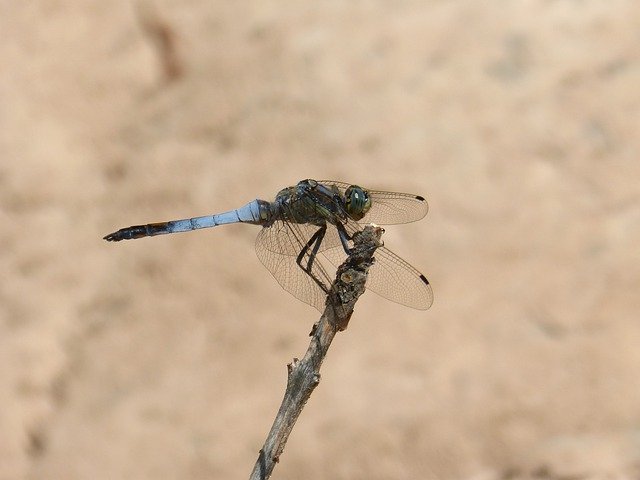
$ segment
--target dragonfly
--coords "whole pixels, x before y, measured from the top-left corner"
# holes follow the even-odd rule
[[[182,232],[228,224],[245,223],[262,226],[256,239],[255,248],[258,258],[283,288],[301,301],[323,311],[331,283],[329,273],[342,263],[353,247],[353,236],[369,223],[388,225],[409,223],[422,219],[428,213],[428,204],[425,198],[419,195],[367,189],[359,186],[337,181],[305,179],[277,193],[273,201],[256,199],[237,209],[211,215],[126,227],[106,235],[104,239],[111,242]],[[427,278],[409,263],[382,245],[375,252],[375,260],[369,271],[366,288],[394,302],[420,310],[427,310],[433,303],[432,288]]]

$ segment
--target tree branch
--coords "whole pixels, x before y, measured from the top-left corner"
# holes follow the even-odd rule
[[[269,478],[284,449],[287,439],[312,392],[320,381],[320,368],[336,332],[346,329],[358,297],[364,292],[368,269],[374,263],[373,255],[376,249],[382,245],[380,238],[384,230],[379,227],[370,225],[354,235],[354,246],[351,253],[337,271],[336,278],[331,287],[323,314],[310,333],[311,341],[303,360],[295,358],[288,366],[288,380],[284,397],[274,422],[262,448],[249,480],[265,480]]]

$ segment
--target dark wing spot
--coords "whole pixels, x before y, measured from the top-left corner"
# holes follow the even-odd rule
[[[428,285],[429,285],[429,282],[426,277],[422,274],[421,273],[420,277],[423,282]]]
[[[416,198],[416,199],[420,201],[425,201],[425,198],[421,196],[418,195],[414,197]]]

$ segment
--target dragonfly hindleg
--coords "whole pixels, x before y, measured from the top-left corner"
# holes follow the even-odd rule
[[[328,287],[322,283],[323,282],[313,274],[312,268],[321,244],[326,233],[327,226],[325,224],[316,231],[310,238],[296,258],[296,262],[300,268],[304,271],[313,279],[315,283],[319,285],[323,291],[328,292]],[[303,260],[307,254],[308,252],[308,260],[306,265],[303,265]]]

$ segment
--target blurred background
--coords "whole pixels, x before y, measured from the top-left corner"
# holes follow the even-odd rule
[[[631,0],[426,1],[276,2],[42,0],[0,3],[0,221],[0,479],[246,479],[282,399],[287,363],[307,350],[309,330],[319,314],[281,289],[256,258],[253,245],[259,227],[241,225],[110,245],[101,236],[126,225],[209,214],[237,207],[255,198],[271,199],[279,189],[305,178],[330,179],[426,196],[432,209],[423,222],[386,228],[385,244],[420,268],[432,283],[436,301],[429,311],[414,311],[367,292],[360,300],[348,330],[337,336],[322,371],[322,380],[296,426],[273,477],[281,479],[640,479],[640,255],[640,135],[640,4]]]

